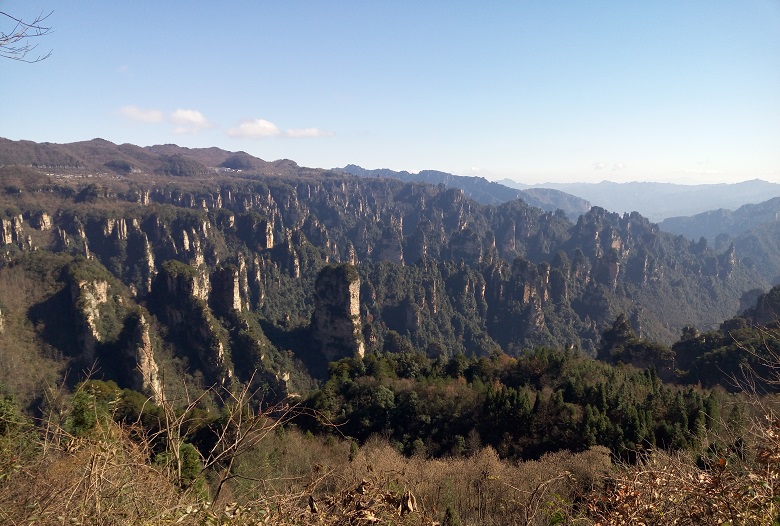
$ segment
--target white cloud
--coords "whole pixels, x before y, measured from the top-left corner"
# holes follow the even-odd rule
[[[140,122],[152,123],[161,122],[163,119],[163,115],[162,111],[153,109],[144,109],[131,105],[120,107],[119,113],[128,119]]]
[[[204,115],[200,111],[187,109],[178,109],[170,114],[170,121],[178,126],[174,130],[176,134],[195,133],[203,129],[212,127],[212,125]]]
[[[306,128],[304,129],[288,129],[285,133],[286,136],[293,137],[329,137],[334,135],[334,133],[328,131],[322,130],[315,128]]]
[[[239,138],[261,139],[271,137],[283,136],[293,138],[322,137],[330,137],[335,134],[329,131],[316,128],[288,129],[283,131],[274,123],[264,119],[243,120],[237,127],[228,129],[227,133],[230,137]]]
[[[277,126],[273,123],[264,119],[256,119],[252,120],[244,121],[237,127],[227,130],[227,134],[231,137],[244,138],[263,138],[277,136],[281,135],[281,132]]]

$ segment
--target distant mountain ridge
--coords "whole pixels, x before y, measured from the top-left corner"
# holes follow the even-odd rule
[[[15,141],[0,137],[0,166],[20,165],[43,169],[74,170],[98,173],[114,173],[123,174],[137,172],[184,176],[200,175],[223,170],[254,171],[270,175],[287,176],[313,170],[300,167],[293,161],[285,159],[268,162],[241,151],[231,152],[214,147],[206,148],[189,148],[171,144],[142,147],[130,144],[118,145],[100,138],[66,144],[26,141]]]
[[[668,232],[685,236],[694,241],[705,239],[705,246],[709,241],[716,250],[723,250],[732,244],[756,273],[773,285],[780,284],[780,203],[780,196],[757,204],[746,204],[733,211],[725,209],[713,210],[691,216],[668,218],[659,224],[660,228]]]
[[[701,236],[713,241],[719,234],[727,234],[731,236],[737,236],[765,223],[780,221],[780,197],[776,197],[767,201],[755,204],[746,204],[733,211],[721,208],[690,216],[674,217],[668,218],[658,224],[662,229],[670,232],[683,235],[697,241]]]
[[[336,168],[334,171],[362,177],[383,177],[392,178],[408,182],[422,182],[436,185],[443,184],[448,187],[461,188],[466,195],[483,204],[495,205],[517,199],[521,199],[532,206],[553,212],[559,209],[563,210],[569,218],[574,220],[591,209],[591,204],[586,200],[571,194],[551,188],[538,188],[524,189],[514,188],[476,176],[460,176],[445,172],[433,170],[423,170],[417,173],[411,173],[407,171],[395,171],[388,169],[366,169],[359,166],[350,164],[342,168]]]
[[[745,204],[762,202],[772,197],[780,197],[780,184],[755,179],[734,184],[719,184],[685,185],[670,183],[640,182],[618,183],[603,181],[599,183],[546,183],[533,186],[556,189],[582,198],[593,204],[618,213],[629,213],[636,211],[656,223],[671,217],[692,215],[721,208],[733,210]],[[505,178],[500,183],[518,189],[528,189],[528,186]]]

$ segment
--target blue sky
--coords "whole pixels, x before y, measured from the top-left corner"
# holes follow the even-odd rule
[[[0,137],[62,143],[101,137],[116,143],[163,144],[243,150],[266,160],[289,158],[305,166],[332,168],[352,163],[365,167],[415,171],[429,169],[525,182],[602,181],[732,182],[755,178],[780,182],[780,0],[592,1],[415,2],[329,1],[132,1],[0,0],[0,11],[27,17],[50,10],[53,33],[40,41],[39,51],[54,51],[50,58],[34,65],[0,60]]]

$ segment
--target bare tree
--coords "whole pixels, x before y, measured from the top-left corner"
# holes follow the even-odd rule
[[[32,20],[26,21],[0,10],[0,25],[11,27],[9,32],[4,27],[0,27],[0,57],[30,63],[39,62],[49,57],[52,52],[27,58],[38,46],[34,39],[45,36],[51,33],[51,27],[45,24],[51,12],[46,14],[42,12]]]

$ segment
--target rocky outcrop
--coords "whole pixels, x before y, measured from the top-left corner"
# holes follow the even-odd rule
[[[165,285],[165,292],[176,298],[191,298],[205,302],[209,299],[209,295],[210,284],[208,275],[204,269],[197,269],[191,266],[175,261],[170,261],[163,265]]]
[[[375,251],[376,256],[379,260],[388,261],[401,265],[404,265],[403,242],[403,237],[400,228],[392,228],[385,228],[382,232],[382,236],[377,245]]]
[[[450,241],[448,248],[448,254],[450,258],[457,261],[461,259],[466,263],[475,266],[482,262],[483,252],[481,241],[474,231],[468,227],[452,235]]]
[[[159,372],[159,367],[155,359],[155,355],[151,337],[149,324],[144,313],[140,312],[129,320],[132,325],[129,341],[125,351],[130,361],[136,366],[131,370],[132,382],[132,388],[142,392],[149,393],[155,403],[160,403],[164,395]]]
[[[719,256],[719,277],[724,280],[728,279],[734,271],[737,265],[737,260],[735,247],[733,242],[726,251]]]
[[[23,248],[30,248],[28,247],[24,247],[27,237],[24,232],[24,222],[22,214],[18,214],[7,218],[0,219],[0,244],[5,245],[16,244]]]
[[[229,350],[227,334],[214,317],[207,304],[210,293],[210,282],[204,268],[197,269],[177,261],[168,261],[163,266],[152,294],[154,305],[158,315],[167,323],[175,338],[183,343],[183,347],[192,353],[191,359],[195,360],[210,382],[216,382],[225,385],[235,376]]]
[[[144,295],[148,294],[151,290],[153,281],[157,273],[152,245],[149,240],[147,234],[142,231],[139,226],[138,221],[133,219],[133,229],[134,235],[131,236],[128,248],[130,247],[130,242],[136,242],[140,256],[135,262],[136,267],[141,281],[140,285],[143,289]]]
[[[77,319],[80,320],[79,341],[85,361],[89,362],[94,361],[96,345],[106,339],[102,329],[99,325],[101,320],[101,306],[108,302],[108,282],[101,280],[92,281],[75,279],[71,283],[70,290],[72,302],[75,306]]]
[[[38,230],[45,231],[51,229],[52,225],[52,219],[50,215],[44,212],[38,212],[30,217],[30,225],[34,228]]]
[[[13,237],[11,225],[11,221],[7,219],[0,219],[0,242],[4,245],[8,245],[13,243]]]
[[[360,289],[360,279],[355,268],[348,264],[326,266],[317,277],[315,288],[315,307],[312,322],[313,339],[317,346],[328,361],[332,361],[345,357],[357,356],[362,357],[366,351],[361,330],[359,293]]]
[[[214,271],[211,278],[212,287],[211,292],[211,303],[215,311],[220,314],[225,315],[235,312],[242,312],[241,287],[239,269],[234,266],[230,265]]]

